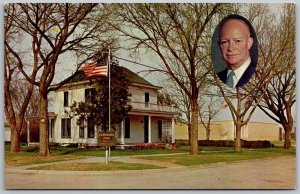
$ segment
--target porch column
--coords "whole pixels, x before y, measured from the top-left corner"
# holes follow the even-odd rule
[[[172,119],[171,133],[171,143],[175,143],[175,131],[174,126],[175,128],[174,116]]]
[[[84,139],[87,139],[88,135],[88,122],[84,120],[83,123],[84,121]]]
[[[120,144],[125,144],[124,133],[124,131],[125,119],[122,119],[121,126],[121,131]]]
[[[49,144],[51,141],[49,140],[53,137],[51,135],[52,129],[52,122],[50,118],[48,118],[48,134]]]
[[[149,117],[148,122],[148,143],[152,143],[151,140],[151,117],[150,115],[149,115],[148,119]]]

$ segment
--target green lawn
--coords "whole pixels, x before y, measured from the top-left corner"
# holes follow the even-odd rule
[[[52,152],[51,156],[46,157],[38,155],[38,149],[36,148],[24,148],[21,152],[17,153],[10,153],[8,149],[9,148],[6,148],[5,153],[5,165],[6,167],[17,166],[21,166],[35,164],[49,163],[54,162],[71,160],[84,158],[87,156],[74,155],[70,155],[64,152]]]
[[[284,145],[284,141],[271,141],[272,144],[276,147],[283,147]],[[291,145],[295,147],[296,145],[296,141],[295,140],[291,140]]]
[[[105,150],[88,150],[80,149],[73,147],[50,147],[51,152],[51,156],[46,157],[38,156],[38,147],[25,147],[27,146],[22,147],[22,151],[19,153],[9,153],[9,144],[5,144],[5,167],[16,166],[21,166],[33,164],[47,163],[77,159],[88,157],[105,157]],[[130,155],[130,156],[137,155],[152,155],[159,154],[178,153],[187,152],[187,147],[182,149],[173,150],[165,149],[152,149],[130,150],[111,150],[111,157],[117,156]]]
[[[31,168],[29,169],[36,170],[58,170],[62,171],[66,170],[71,171],[101,171],[120,170],[135,170],[154,169],[160,169],[165,168],[159,166],[148,164],[129,163],[113,162],[108,163],[110,164],[98,163],[72,163],[58,164],[43,166]]]
[[[233,147],[199,147],[200,154],[196,156],[191,156],[187,154],[189,149],[188,146],[178,146],[176,150],[162,149],[152,149],[130,150],[112,150],[111,155],[112,157],[117,156],[125,156],[125,155],[141,157],[144,159],[153,160],[164,161],[186,166],[214,163],[223,162],[227,162],[250,159],[256,159],[268,157],[276,157],[296,154],[295,148],[293,148],[286,150],[277,147],[273,148],[255,149],[250,149],[242,148],[242,153],[236,153]],[[21,166],[33,164],[47,163],[77,159],[88,157],[105,157],[105,150],[86,150],[73,147],[51,147],[51,156],[46,157],[38,156],[38,147],[23,147],[22,152],[13,154],[9,152],[9,145],[5,145],[5,167],[14,166]],[[158,154],[169,154],[171,153],[181,153],[183,154],[164,156],[163,155],[155,156]],[[139,155],[153,155],[145,157]],[[91,169],[95,167],[87,167]]]
[[[212,151],[213,147],[209,148],[210,151],[202,152],[198,155],[192,156],[186,154],[182,155],[162,156],[154,156],[138,157],[143,159],[161,161],[174,163],[180,165],[189,166],[214,163],[225,162],[230,162],[243,160],[256,159],[285,156],[291,155],[295,156],[296,152],[295,148],[290,148],[292,149],[287,150],[280,148],[275,148],[253,149],[244,149],[239,153],[230,150],[226,147],[222,152],[221,148],[218,148],[218,151]],[[202,148],[205,150],[206,148]]]

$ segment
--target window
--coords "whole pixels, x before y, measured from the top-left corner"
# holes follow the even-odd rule
[[[84,119],[83,118],[78,120],[79,130],[79,138],[84,138]]]
[[[54,124],[55,120],[53,119],[48,119],[49,133],[49,138],[53,138],[54,136]]]
[[[61,138],[70,138],[71,136],[71,119],[69,118],[64,118],[66,119],[61,119]]]
[[[145,93],[145,103],[149,103],[149,93]]]
[[[89,118],[88,121],[87,125],[88,131],[88,138],[94,138],[95,136],[94,124],[93,120]]]
[[[130,138],[130,119],[129,118],[125,118],[125,138]]]
[[[161,140],[162,136],[162,120],[158,120],[158,127],[157,125],[158,131],[158,138],[160,138]]]
[[[64,92],[64,107],[68,107],[69,106],[68,101],[68,92]]]
[[[91,100],[95,98],[95,94],[96,92],[95,88],[87,88],[89,89],[85,89],[85,102],[91,102]]]
[[[145,93],[145,107],[148,107],[149,103],[149,93]]]

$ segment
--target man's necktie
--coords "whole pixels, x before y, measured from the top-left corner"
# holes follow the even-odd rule
[[[234,85],[233,80],[233,76],[235,75],[234,72],[235,71],[231,71],[228,76],[226,82],[226,83],[229,87],[233,88],[233,83]]]

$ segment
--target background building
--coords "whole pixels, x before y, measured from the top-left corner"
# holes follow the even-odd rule
[[[249,121],[248,124],[242,127],[241,135],[241,139],[246,140],[260,140],[279,141],[280,139],[281,130],[278,124],[270,123],[253,122]],[[211,121],[211,127],[210,136],[209,140],[234,140],[235,136],[235,126],[233,121]],[[181,122],[176,122],[175,127],[175,139],[188,140],[188,126]],[[200,122],[198,125],[198,140],[206,140],[206,130]]]

